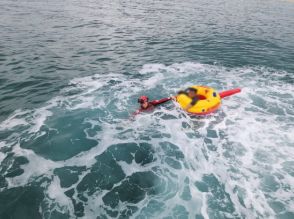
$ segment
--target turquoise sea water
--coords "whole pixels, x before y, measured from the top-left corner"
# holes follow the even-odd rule
[[[182,0],[109,1],[103,0],[67,1],[19,1],[1,0],[0,6],[0,218],[32,219],[37,218],[198,218],[282,218],[294,218],[294,1],[262,0],[235,1],[231,0]],[[238,87],[243,88],[242,93],[225,99],[220,110],[211,116],[196,118],[183,113],[175,103],[171,102],[159,107],[154,113],[138,115],[134,121],[128,118],[137,108],[137,97],[143,94],[155,99],[175,94],[179,90],[194,84],[208,85],[220,91]]]

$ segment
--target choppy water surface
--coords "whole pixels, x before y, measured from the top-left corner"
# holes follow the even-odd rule
[[[198,218],[294,218],[294,53],[294,3],[290,1],[199,1],[193,0],[173,1],[8,1],[2,0],[0,4],[0,185],[0,218]],[[223,107],[210,117],[192,118],[185,114],[172,102],[165,104],[152,113],[139,115],[133,121],[128,117],[137,107],[137,97],[143,94],[155,99],[173,94],[179,90],[193,84],[203,84],[222,90],[238,87],[243,88],[242,93],[223,100]]]

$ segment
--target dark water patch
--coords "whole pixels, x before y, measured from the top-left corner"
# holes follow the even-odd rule
[[[138,172],[133,174],[125,179],[119,186],[115,187],[102,198],[105,204],[106,205],[112,208],[116,208],[120,200],[122,202],[133,203],[137,203],[144,199],[146,195],[155,195],[161,190],[158,190],[161,185],[161,181],[159,177],[152,172],[148,171],[149,172]]]
[[[271,208],[275,211],[275,213],[279,214],[285,211],[286,210],[283,204],[284,203],[282,203],[278,201],[270,201],[269,204]]]
[[[7,188],[8,184],[7,179],[6,181],[5,176],[0,175],[0,187],[1,191],[4,191],[4,188]]]
[[[6,60],[6,57],[5,56],[3,57],[0,56],[0,63],[3,62],[7,61]],[[0,53],[0,55],[1,55],[1,54]]]
[[[81,113],[76,111],[72,111],[72,112],[64,114],[60,113],[58,116],[50,117],[50,120],[47,121],[46,126],[42,126],[40,132],[43,132],[44,134],[38,137],[29,139],[21,139],[20,146],[24,148],[28,148],[33,150],[44,157],[54,160],[64,160],[76,155],[82,151],[86,151],[98,144],[98,139],[96,140],[86,138],[86,133],[85,135],[84,129],[92,127],[90,125],[84,123],[85,113]],[[59,127],[56,130],[55,127]]]
[[[152,156],[150,157],[151,150],[151,146],[147,144],[139,145],[132,143],[130,144],[120,144],[114,145],[108,148],[105,152],[100,155],[96,157],[97,162],[92,166],[90,171],[81,181],[78,185],[77,188],[78,193],[82,195],[85,191],[89,196],[98,191],[109,190],[113,191],[112,187],[119,182],[125,178],[125,174],[122,169],[117,163],[117,161],[124,161],[130,164],[134,160],[142,165],[152,162],[153,158]],[[148,187],[148,179],[146,179],[146,182],[142,184],[137,181],[132,176],[132,180],[134,184],[138,183],[142,186]],[[137,187],[137,192],[141,191],[141,189]],[[111,199],[110,197],[108,201],[112,203]],[[129,179],[124,182],[128,183]],[[115,189],[118,190],[123,187]],[[114,194],[110,195],[113,196]]]
[[[208,129],[207,132],[207,137],[210,138],[218,138],[217,132],[214,130]]]
[[[244,189],[239,186],[235,186],[233,190],[233,192],[237,195],[239,203],[245,208],[246,208],[245,201],[244,201],[246,197],[245,195],[246,193],[245,189]]]
[[[181,195],[181,199],[185,201],[188,201],[192,199],[192,197],[189,185],[187,185],[189,184],[185,185],[183,191]]]
[[[22,63],[23,61],[22,60],[18,60],[14,59],[15,60],[10,60],[10,62],[5,65],[9,66],[14,66]]]
[[[272,155],[265,151],[258,149],[257,149],[254,154],[254,159],[255,157],[256,161],[264,163],[272,164],[275,163],[275,159]]]
[[[196,214],[195,217],[195,219],[204,219],[204,217],[200,214]]]
[[[105,57],[100,57],[102,58],[98,58],[94,61],[99,62],[103,62],[113,60],[111,58]]]
[[[69,187],[77,182],[79,178],[79,176],[82,172],[86,170],[86,167],[78,167],[75,166],[71,167],[66,167],[58,168],[54,170],[54,174],[58,176],[60,181],[60,186],[64,188],[65,188]]]
[[[84,212],[84,206],[82,202],[78,202],[74,199],[72,199],[72,204],[73,202],[75,216],[79,217],[83,217],[85,215]]]
[[[13,177],[21,175],[24,171],[21,167],[21,165],[27,164],[29,162],[27,158],[22,156],[14,156],[14,153],[8,153],[4,160],[1,163],[0,171],[1,175],[5,176],[5,178],[8,177]]]
[[[0,84],[1,88],[4,84],[7,84],[5,83],[9,80],[5,78],[0,78]]]
[[[71,198],[74,206],[75,216],[79,217],[84,215],[84,204],[87,200],[83,194],[85,191],[89,196],[96,192],[106,189],[111,189],[115,183],[117,183],[123,179],[125,175],[118,165],[111,163],[112,162],[116,162],[109,157],[109,155],[102,155],[101,160],[98,156],[98,160],[96,164],[92,166],[91,172],[86,175],[78,185],[77,188],[78,196],[78,200]],[[73,196],[69,192],[68,196]],[[106,158],[109,158],[106,162]]]
[[[8,89],[4,89],[1,96],[4,100],[0,102],[0,121],[4,120],[16,110],[14,109],[31,109],[40,107],[44,105],[44,102],[48,101],[55,94],[65,86],[59,86],[60,81],[44,82],[36,80],[32,80],[28,83],[23,84],[18,82],[14,83],[15,85],[19,86],[19,90],[15,90],[15,87],[10,85],[11,83],[5,86],[11,87]]]
[[[283,165],[283,170],[284,170],[290,175],[293,177],[294,177],[294,171],[293,167],[294,165],[294,161],[285,161],[284,163],[283,161],[282,167]]]
[[[106,215],[102,214],[98,216],[97,215],[96,219],[108,219],[108,217]]]
[[[54,86],[53,85],[53,83],[51,82],[40,82],[34,85],[34,89],[42,88],[46,88]]]
[[[154,151],[151,145],[147,143],[141,143],[140,146],[139,150],[137,151],[135,155],[135,159],[136,163],[138,163],[142,165],[144,165],[152,162],[156,159],[153,154],[154,154]]]
[[[119,213],[118,211],[112,210],[106,208],[103,210],[105,210],[108,216],[113,217],[117,217]],[[103,216],[106,218],[107,218],[104,214]],[[99,216],[98,217],[99,219]]]
[[[2,96],[0,99],[0,101],[4,101],[13,99],[16,97],[14,96]]]
[[[178,146],[169,142],[161,142],[159,143],[161,147],[165,153],[165,155],[169,157],[173,157],[177,160],[179,160],[184,158],[184,155],[182,151],[180,150]]]
[[[166,206],[164,202],[161,202],[157,200],[153,199],[151,199],[146,206],[143,207],[140,213],[141,213],[142,216],[138,216],[138,218],[143,218],[145,217],[150,218],[154,218],[158,215],[157,214],[165,210]]]
[[[45,218],[47,217],[57,219],[68,219],[70,218],[68,214],[66,213],[60,212],[56,210],[51,211],[53,212],[48,213],[45,217]],[[45,216],[41,217],[44,218],[44,217]]]
[[[265,192],[276,192],[280,187],[280,185],[276,178],[276,177],[267,174],[263,176],[261,183],[261,189]]]
[[[18,71],[18,72],[23,69],[25,68],[22,66],[14,66],[16,67],[12,67],[10,70],[14,71]]]
[[[32,81],[17,82],[11,83],[7,85],[6,84],[6,88],[5,86],[4,89],[8,89],[12,90],[16,89],[18,91],[21,89],[32,86],[36,84],[36,81],[30,80]]]
[[[132,216],[132,215],[138,211],[138,207],[134,206],[126,206],[126,210],[125,208],[121,213],[120,211],[120,216],[118,217],[119,219],[128,218]]]
[[[113,155],[113,154],[108,151],[107,151],[96,157],[97,162],[91,167],[91,172],[86,175],[78,185],[76,190],[80,193],[88,191],[87,192],[87,194],[90,195],[97,191],[106,189],[109,190],[113,187],[113,185],[117,183],[122,180],[125,176],[125,175],[122,169],[117,163]]]
[[[175,169],[182,169],[181,163],[178,161],[169,157],[168,156],[165,160],[166,163],[171,167]]]
[[[126,144],[118,144],[110,147],[107,151],[111,153],[116,161],[124,161],[129,164],[134,160],[134,155],[135,153],[138,149],[138,145],[135,143],[130,143]]]
[[[20,218],[25,219],[29,219],[36,218],[34,219],[43,218],[39,211],[39,203],[43,200],[44,196],[42,189],[38,187],[31,186],[21,187],[13,188],[0,192],[0,218],[6,218],[18,219]]]
[[[287,212],[279,214],[276,216],[281,219],[290,219],[294,218],[294,213],[292,212]]]
[[[64,193],[67,197],[72,198],[75,192],[75,190],[76,189],[72,188],[66,191],[64,192],[66,193]]]
[[[21,169],[21,165],[26,164],[29,162],[27,158],[25,157],[15,157],[12,165],[6,172],[6,177],[13,177],[21,175],[21,174],[25,172],[23,171],[25,170]]]
[[[172,210],[172,215],[174,216],[170,217],[164,217],[164,219],[175,218],[173,217],[180,218],[184,218],[182,219],[189,218],[189,214],[185,207],[182,205],[176,205]]]
[[[226,144],[223,145],[223,147],[225,150],[223,153],[223,155],[227,158],[231,158],[231,159],[236,161],[236,156],[245,156],[247,151],[245,147],[241,143],[233,142],[228,142],[227,140]]]
[[[208,149],[208,150],[212,151],[216,151],[217,149],[217,145],[213,144],[213,143],[212,139],[208,138],[204,138],[204,141]]]
[[[127,144],[119,144],[111,146],[108,150],[112,154],[116,161],[124,161],[130,164],[134,160],[142,165],[143,165],[147,164],[151,162],[155,159],[153,155],[154,151],[151,145],[147,143],[142,143],[138,144],[134,143],[129,143]]]
[[[240,216],[235,212],[235,208],[230,196],[225,190],[224,184],[221,183],[214,175],[210,174],[211,175],[206,175],[201,179],[204,181],[199,181],[195,182],[195,186],[199,189],[199,191],[207,193],[207,199],[208,213],[210,218],[226,218],[227,213],[235,217],[236,218],[240,218]]]
[[[200,181],[196,181],[195,184],[195,185],[199,191],[204,192],[208,192],[209,190],[208,189],[208,185],[204,182]]]
[[[45,73],[48,73],[53,72],[53,73],[57,71],[63,71],[76,70],[70,67],[63,66],[56,64],[50,64],[52,65],[48,65],[41,70]]]
[[[14,131],[10,130],[3,130],[5,131],[0,131],[0,138],[4,139],[8,139],[9,137],[13,135]],[[5,147],[1,147],[1,150],[5,151],[3,152],[7,152],[11,151],[11,147],[10,147],[7,145],[3,146]],[[13,140],[7,140],[12,142],[16,139],[11,139]]]

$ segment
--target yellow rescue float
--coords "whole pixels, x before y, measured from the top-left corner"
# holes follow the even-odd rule
[[[197,95],[199,99],[194,106],[193,106],[186,111],[190,113],[198,115],[205,115],[213,112],[217,110],[221,105],[221,98],[220,94],[210,87],[204,86],[194,85],[196,86],[189,86],[192,88],[197,89]],[[191,103],[192,99],[185,94],[179,94],[176,98],[177,101],[183,109],[187,109],[185,108]]]

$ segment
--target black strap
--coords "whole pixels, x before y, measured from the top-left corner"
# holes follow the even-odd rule
[[[198,102],[199,99],[196,97],[194,97],[191,102],[190,104],[193,106],[194,105]]]

